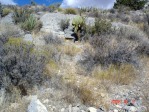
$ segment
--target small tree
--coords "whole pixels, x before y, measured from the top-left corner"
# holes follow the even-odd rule
[[[36,4],[34,0],[32,0],[30,1],[31,5],[35,6]]]
[[[3,12],[3,8],[1,2],[0,4],[0,18],[2,16]]]
[[[134,10],[138,10],[142,9],[147,2],[147,0],[116,0],[115,5],[114,3],[114,8],[118,8],[122,6],[126,6],[131,8],[130,9]]]

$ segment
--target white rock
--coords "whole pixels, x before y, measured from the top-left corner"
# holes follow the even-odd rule
[[[65,108],[63,108],[62,107],[61,112],[64,112],[65,110]]]
[[[14,24],[13,21],[13,17],[12,19],[13,14],[11,13],[6,16],[2,18],[1,17],[0,23],[7,24]]]
[[[86,112],[83,110],[81,110],[81,112]]]
[[[131,106],[129,110],[131,112],[136,112],[137,110],[137,108],[133,106]]]
[[[93,107],[89,107],[87,111],[88,112],[97,112],[97,109]]]
[[[37,99],[32,99],[30,105],[28,107],[28,112],[48,112],[45,106]]]
[[[72,108],[73,112],[80,112],[80,111],[79,107],[74,107]]]
[[[32,42],[33,40],[33,38],[31,34],[27,34],[24,36],[24,40],[27,41]]]
[[[42,102],[48,104],[49,102],[49,100],[47,99]]]
[[[72,105],[69,105],[69,112],[73,111],[72,110]]]
[[[0,105],[2,105],[4,101],[5,97],[5,91],[2,87],[2,89],[0,89]]]
[[[106,95],[104,93],[100,93],[101,97],[105,97]]]
[[[117,108],[116,110],[115,108],[113,112],[118,112]]]

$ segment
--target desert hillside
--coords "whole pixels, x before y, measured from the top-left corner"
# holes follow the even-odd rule
[[[46,6],[35,4],[20,6],[4,5],[0,4],[0,112],[149,112],[149,8],[146,4],[134,2],[131,6],[124,3],[117,2],[112,9],[105,10],[92,7],[84,8],[61,8],[59,4]]]

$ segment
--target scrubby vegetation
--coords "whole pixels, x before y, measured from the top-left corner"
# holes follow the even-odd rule
[[[26,22],[22,23],[22,28],[25,30],[30,31],[34,30],[39,31],[42,26],[42,23],[36,19],[33,15],[31,15],[24,21]]]
[[[26,31],[33,31],[33,30],[37,32],[38,31],[39,31],[42,26],[42,24],[40,20],[36,20],[38,19],[32,14],[31,13],[32,11],[31,10],[27,10],[23,9],[24,8],[18,9],[17,8],[14,10],[14,13],[13,17],[16,24],[21,24],[21,27]]]
[[[42,83],[43,79],[44,68],[45,64],[45,59],[44,55],[39,55],[34,49],[34,47],[32,43],[29,43],[23,42],[22,38],[18,38],[14,37],[15,38],[10,37],[8,37],[12,35],[7,35],[7,37],[4,33],[0,38],[0,50],[1,62],[0,67],[1,65],[0,76],[0,80],[1,78],[0,85],[1,86],[0,88],[4,88],[5,89],[7,93],[9,93],[13,94],[14,91],[13,91],[15,87],[19,92],[20,90],[21,95],[27,95],[27,92],[28,88],[32,88],[34,85],[38,85]]]
[[[69,24],[70,20],[68,19],[64,20],[63,18],[60,23],[60,27],[62,31],[63,31],[69,27]]]
[[[52,12],[56,11],[60,6],[60,4],[58,3],[54,4],[53,4],[49,6],[49,11]]]
[[[29,18],[29,17],[31,13],[31,11],[27,10],[22,9],[24,8],[18,9],[16,8],[14,11],[14,16],[13,16],[15,24],[16,23],[20,23],[25,22],[26,19]]]
[[[6,102],[2,105],[0,105],[0,110],[6,108],[10,104],[5,104],[7,102],[12,103],[17,102],[18,96],[21,100],[27,95],[37,94],[43,103],[45,99],[48,99],[47,108],[52,108],[48,105],[56,105],[60,111],[62,106],[66,106],[70,104],[78,104],[85,106],[92,106],[99,107],[99,105],[103,105],[108,110],[110,106],[110,100],[114,98],[116,95],[123,96],[130,93],[139,94],[144,100],[143,104],[148,106],[148,90],[147,81],[149,77],[148,75],[149,43],[149,19],[148,8],[143,9],[145,1],[117,0],[113,9],[107,10],[103,10],[96,8],[78,8],[80,9],[68,8],[64,9],[60,8],[60,4],[53,4],[49,6],[39,6],[33,3],[31,5],[22,7],[16,6],[4,7],[0,5],[0,13],[2,17],[8,15],[12,10],[14,21],[10,20],[10,24],[0,23],[0,95],[4,93],[5,94],[4,99],[0,99],[0,102]],[[75,37],[74,41],[79,40],[79,42],[74,43],[69,40],[66,40],[64,37],[71,39]],[[10,105],[8,110],[12,110]],[[56,17],[51,15],[56,14]],[[130,88],[133,89],[131,92]]]
[[[5,17],[7,15],[12,12],[11,9],[7,8],[4,8],[0,2],[0,15],[1,17]]]
[[[67,14],[75,14],[73,15],[77,14],[76,10],[72,8],[68,8],[66,9],[65,9],[64,13]]]
[[[11,13],[11,9],[7,8],[4,8],[2,12],[2,17],[4,17],[10,13]]]
[[[112,27],[111,23],[106,20],[98,19],[95,20],[95,25],[93,31],[94,32],[98,34],[99,35],[105,33],[112,32],[110,31],[111,29],[111,25]]]

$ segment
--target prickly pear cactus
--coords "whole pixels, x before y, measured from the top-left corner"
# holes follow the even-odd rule
[[[82,28],[85,23],[85,18],[81,17],[82,16],[78,16],[74,18],[72,22],[72,24],[74,27],[74,32],[77,33],[79,29],[83,29]]]

